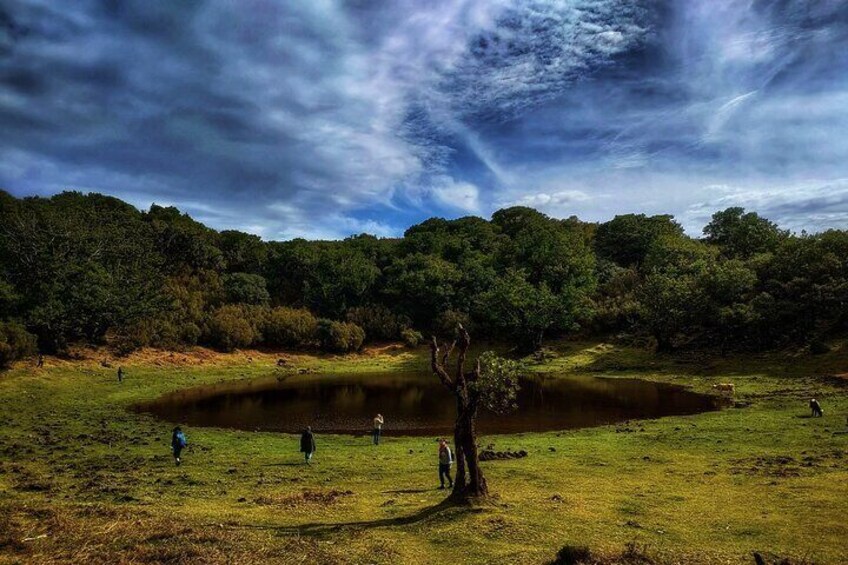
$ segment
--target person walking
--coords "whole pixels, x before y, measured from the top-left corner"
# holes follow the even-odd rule
[[[38,356],[37,363],[37,368],[43,368],[44,364],[44,359],[43,354],[39,354]]]
[[[440,490],[445,489],[445,479],[447,479],[450,488],[453,488],[453,480],[450,474],[451,467],[453,462],[453,454],[445,439],[441,438],[439,442],[438,458],[439,462],[439,470]]]
[[[181,452],[187,445],[187,438],[179,426],[178,426],[173,429],[172,434],[171,445],[176,466],[181,465]]]
[[[816,399],[810,399],[809,405],[811,412],[812,417],[823,417],[823,411],[819,403]]]
[[[373,421],[373,428],[372,433],[373,441],[374,445],[379,445],[380,441],[382,425],[384,424],[384,419],[382,415],[378,413]]]
[[[119,366],[117,373],[117,378],[119,383],[122,383],[124,374],[122,367]]]
[[[310,426],[308,426],[301,435],[300,446],[300,451],[304,454],[305,462],[308,466],[316,449],[315,438]]]

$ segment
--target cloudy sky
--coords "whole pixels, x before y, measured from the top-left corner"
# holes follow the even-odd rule
[[[672,213],[695,235],[714,210],[741,204],[798,231],[848,226],[848,3],[843,0],[279,0],[3,0],[0,7],[0,187],[16,195],[47,195],[68,189],[109,193],[145,209],[152,203],[174,205],[214,227],[243,229],[268,239],[341,237],[360,232],[391,236],[430,216],[489,215],[500,207],[529,205],[554,216],[601,220],[626,212]]]

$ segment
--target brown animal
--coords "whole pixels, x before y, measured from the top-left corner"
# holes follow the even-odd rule
[[[735,394],[735,385],[732,383],[721,383],[713,385],[713,389],[714,389],[722,393],[728,393],[731,395]]]

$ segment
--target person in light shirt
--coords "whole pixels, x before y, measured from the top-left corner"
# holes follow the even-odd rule
[[[384,423],[384,419],[382,415],[378,413],[374,419],[373,422],[372,436],[374,445],[379,445],[382,427]]]
[[[451,467],[453,463],[453,454],[445,439],[440,437],[439,442],[438,458],[439,462],[439,477],[441,485],[440,485],[439,489],[445,489],[445,480],[446,478],[449,484],[449,488],[453,488],[453,481],[450,472]]]

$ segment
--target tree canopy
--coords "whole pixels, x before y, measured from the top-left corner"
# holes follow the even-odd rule
[[[671,216],[622,215],[596,225],[573,217],[560,221],[527,207],[498,210],[490,221],[475,217],[425,220],[396,239],[360,235],[341,241],[264,241],[257,236],[232,230],[216,232],[172,207],[153,206],[145,212],[110,196],[69,192],[50,197],[15,198],[0,190],[0,315],[7,358],[30,351],[31,336],[41,351],[63,351],[72,343],[113,344],[125,351],[140,346],[176,347],[200,343],[224,349],[253,346],[315,347],[347,352],[375,339],[413,342],[416,334],[452,335],[458,324],[475,329],[482,339],[509,341],[522,351],[540,348],[543,339],[580,332],[652,337],[661,350],[696,345],[760,349],[788,344],[806,344],[846,330],[848,318],[848,231],[794,235],[756,214],[736,207],[717,212],[704,229],[704,239],[689,237]]]

